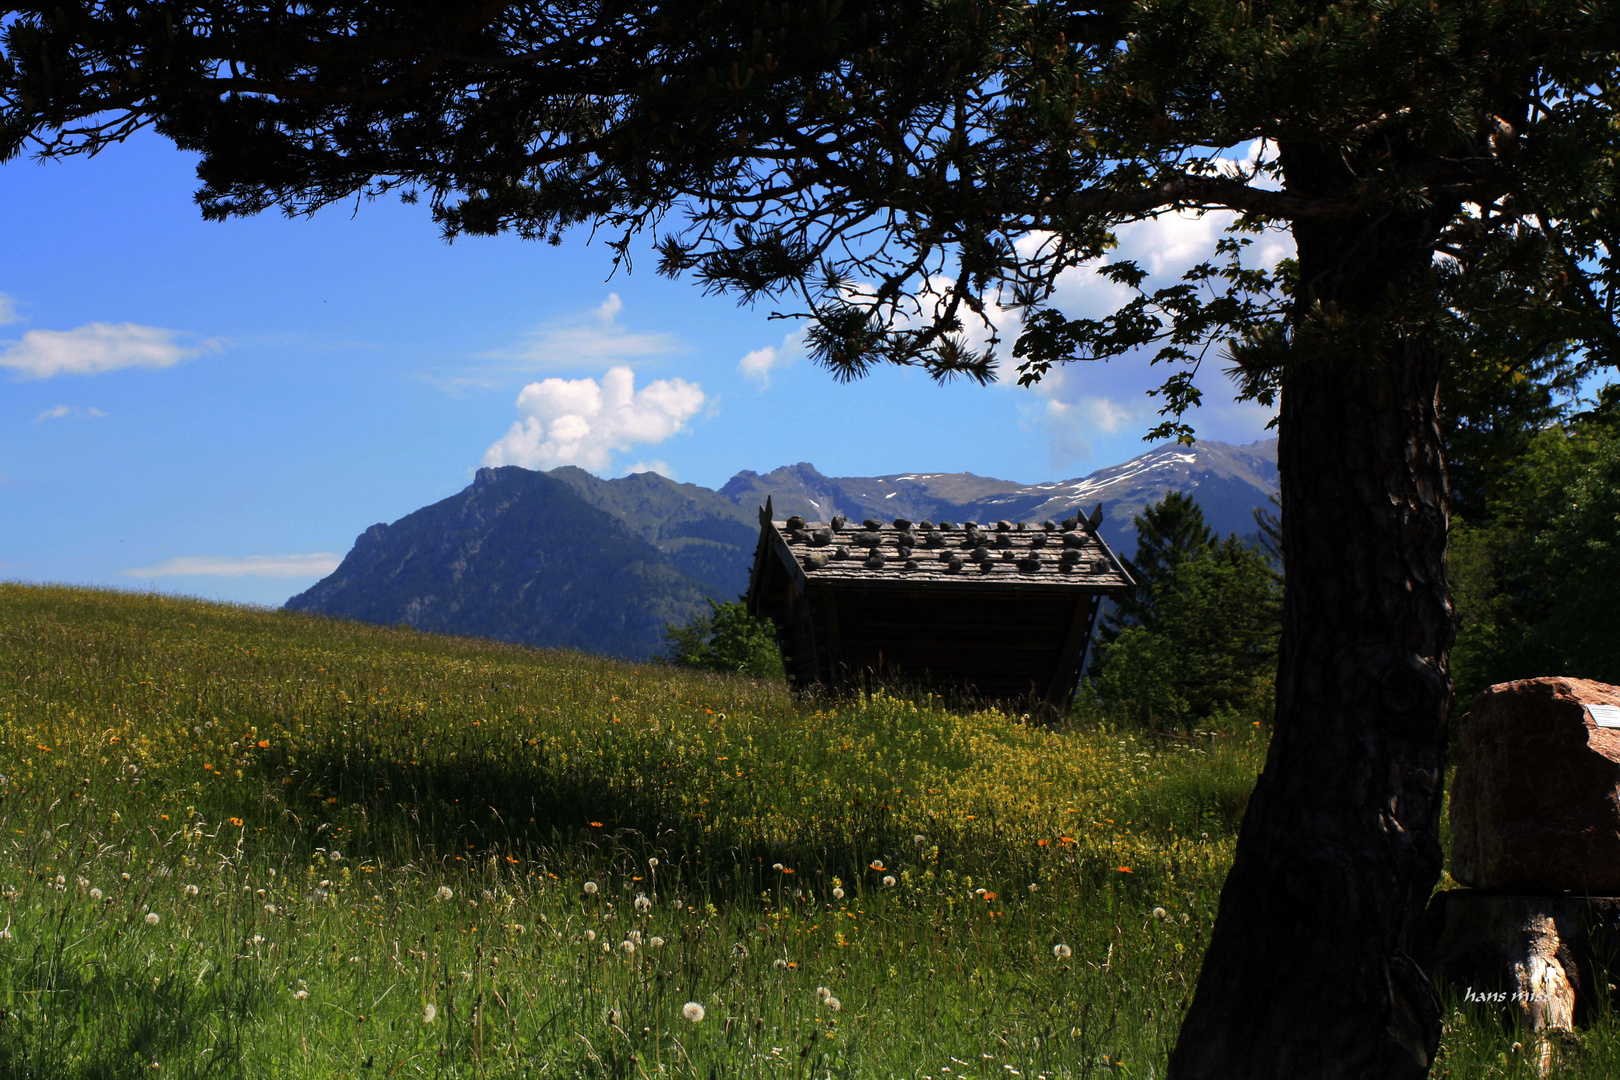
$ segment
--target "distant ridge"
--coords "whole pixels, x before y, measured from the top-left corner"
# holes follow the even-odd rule
[[[286,607],[376,623],[406,623],[422,629],[642,658],[660,651],[665,622],[683,623],[707,608],[704,597],[727,602],[745,591],[758,532],[757,509],[770,496],[778,518],[796,514],[822,522],[832,517],[964,521],[1059,519],[1102,503],[1104,538],[1127,558],[1134,549],[1132,515],[1170,491],[1185,491],[1198,501],[1212,529],[1246,535],[1256,531],[1251,513],[1278,490],[1275,438],[1241,447],[1222,443],[1162,444],[1124,463],[1072,479],[1029,485],[966,473],[909,473],[870,477],[827,477],[806,462],[761,473],[741,470],[717,491],[646,472],[607,481],[570,465],[543,473],[512,467],[479,470],[468,489],[389,524],[366,529],[334,573],[288,601]]]

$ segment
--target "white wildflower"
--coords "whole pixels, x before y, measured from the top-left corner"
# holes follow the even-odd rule
[[[682,1010],[682,1014],[684,1018],[693,1023],[701,1022],[705,1018],[706,1012],[703,1005],[695,1001],[690,1001],[683,1006]]]

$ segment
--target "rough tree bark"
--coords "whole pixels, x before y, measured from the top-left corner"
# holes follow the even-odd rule
[[[1443,455],[1436,400],[1442,361],[1416,318],[1403,324],[1402,305],[1429,276],[1436,234],[1456,207],[1432,207],[1412,213],[1295,224],[1301,274],[1295,353],[1283,374],[1279,454],[1287,576],[1275,730],[1264,769],[1249,804],[1197,990],[1170,1064],[1175,1080],[1423,1077],[1437,1048],[1441,1017],[1428,979],[1407,953],[1413,930],[1442,867],[1438,830],[1446,724],[1452,695],[1446,659],[1454,631],[1444,572],[1447,520]],[[1306,193],[1345,190],[1341,164],[1312,147],[1282,146],[1288,187]]]

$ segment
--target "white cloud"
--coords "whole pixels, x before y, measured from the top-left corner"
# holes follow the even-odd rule
[[[738,372],[764,390],[769,386],[771,371],[799,359],[804,353],[804,329],[802,326],[785,334],[780,345],[763,347],[749,352],[737,364]]]
[[[626,476],[642,473],[655,473],[669,479],[677,479],[674,470],[663,460],[639,461],[625,469]]]
[[[14,368],[22,377],[47,378],[60,374],[96,374],[130,367],[163,368],[219,347],[223,344],[218,338],[191,345],[181,345],[177,331],[134,324],[91,323],[68,331],[32,330],[0,352],[0,366]]]
[[[629,449],[632,445],[661,443],[682,429],[685,423],[702,409],[707,398],[698,384],[679,379],[653,381],[638,392],[634,387],[634,373],[628,366],[614,366],[604,375],[600,384],[593,378],[570,380],[551,378],[525,386],[515,402],[522,418],[513,424],[507,435],[490,447],[482,458],[485,466],[517,465],[538,470],[571,463],[598,473],[607,471],[612,453]]]
[[[108,414],[96,407],[78,408],[66,405],[58,405],[39,414],[35,419],[36,424],[50,419],[75,418],[102,418]]]
[[[621,297],[613,292],[604,302],[587,313],[554,320],[538,327],[520,347],[497,355],[519,361],[525,366],[593,366],[639,360],[681,351],[681,344],[675,335],[659,332],[631,332],[619,324],[618,317],[624,307]]]
[[[237,557],[185,556],[172,558],[156,566],[127,569],[120,572],[125,576],[144,578],[179,576],[257,577],[290,578],[320,577],[333,573],[343,558],[330,552],[300,555],[258,556]]]
[[[6,294],[0,292],[0,326],[21,320],[21,316],[17,313],[15,300]]]

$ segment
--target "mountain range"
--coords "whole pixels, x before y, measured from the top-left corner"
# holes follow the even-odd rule
[[[1275,438],[1241,447],[1207,440],[1193,445],[1162,444],[1129,461],[1074,479],[1029,485],[964,473],[910,473],[868,477],[827,477],[806,462],[763,473],[742,470],[717,491],[646,472],[607,481],[570,465],[542,473],[512,466],[480,469],[468,489],[398,520],[366,529],[334,573],[286,602],[289,609],[429,630],[644,659],[660,651],[665,623],[682,623],[708,610],[704,599],[729,600],[745,592],[758,532],[758,508],[769,496],[778,519],[794,514],[822,522],[832,517],[969,521],[1060,519],[1102,503],[1104,539],[1127,557],[1134,546],[1132,516],[1171,490],[1192,494],[1217,533],[1254,533],[1253,511],[1278,490]]]

